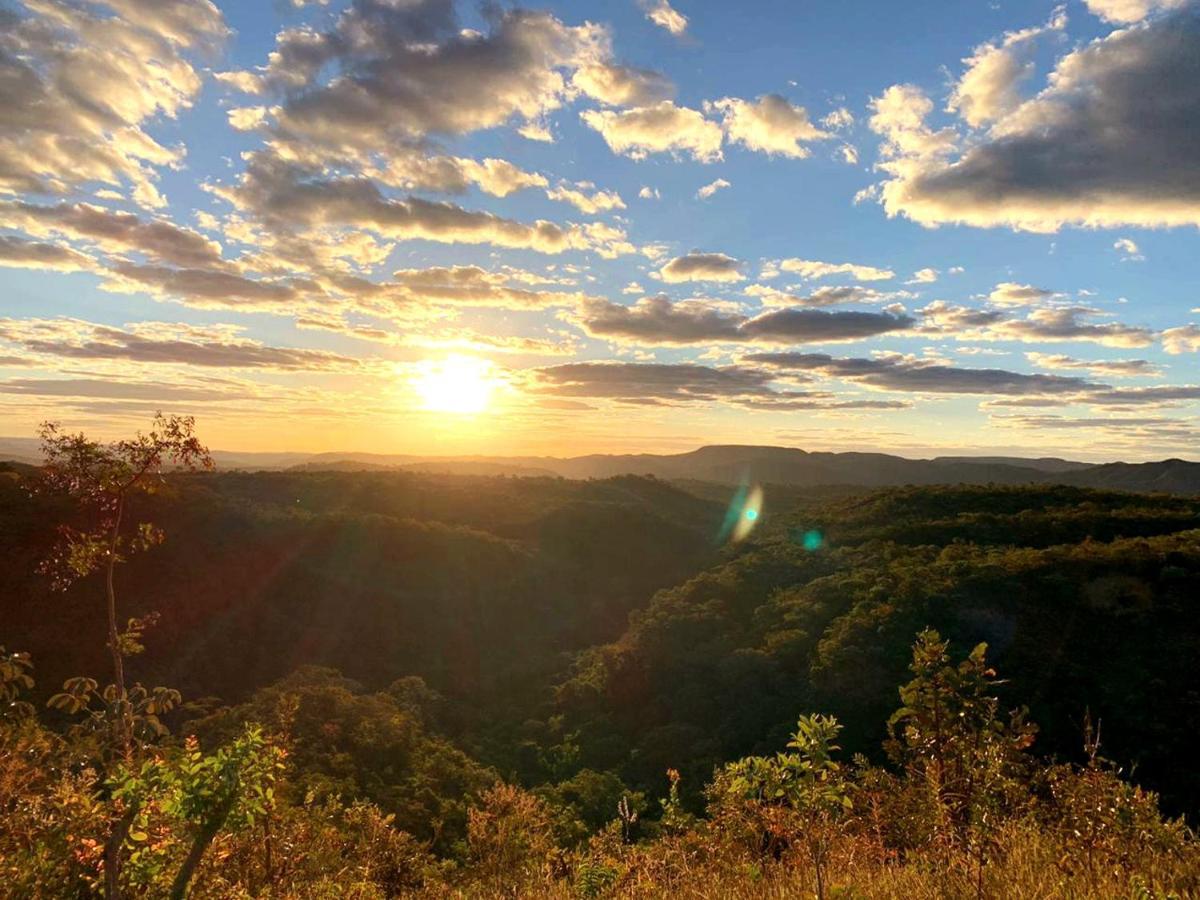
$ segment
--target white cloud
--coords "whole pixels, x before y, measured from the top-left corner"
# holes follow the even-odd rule
[[[686,30],[688,23],[688,18],[670,5],[669,0],[639,0],[647,19],[676,36],[682,35]]]
[[[643,106],[673,98],[675,92],[674,85],[664,76],[654,71],[607,63],[594,63],[580,68],[573,76],[572,83],[576,88],[605,104],[617,106]]]
[[[926,226],[954,223],[1052,233],[1067,224],[1087,227],[1200,225],[1200,184],[1191,145],[1200,111],[1200,18],[1187,8],[1112,33],[1068,53],[1058,60],[1044,90],[1004,112],[987,127],[964,136],[951,129],[934,130],[925,124],[933,105],[916,87],[896,85],[874,100],[871,127],[886,139],[879,168],[890,176],[870,192],[891,216],[902,215]]]
[[[779,95],[768,94],[751,101],[729,97],[711,102],[706,107],[723,114],[723,126],[731,142],[741,144],[750,149],[770,155],[779,155],[796,159],[805,158],[811,154],[803,143],[831,138],[831,134],[815,126],[810,120],[806,109],[792,104]]]
[[[938,270],[931,268],[923,268],[913,273],[912,278],[906,284],[926,284],[938,281]]]
[[[1049,33],[1061,32],[1066,27],[1066,14],[1059,8],[1046,26],[1007,33],[1000,42],[983,44],[965,62],[967,67],[951,94],[947,108],[956,113],[971,126],[980,126],[998,119],[1010,113],[1021,103],[1020,86],[1035,74],[1035,65],[1032,57],[1037,39]]]
[[[581,113],[582,120],[591,128],[600,133],[613,151],[637,159],[643,159],[651,153],[686,153],[699,162],[714,162],[722,158],[723,134],[720,125],[707,119],[697,110],[677,106],[668,100],[656,104],[623,111],[603,110],[586,110]]]
[[[1161,337],[1164,349],[1168,354],[1177,355],[1190,352],[1200,352],[1200,326],[1191,324],[1163,330]]]
[[[658,277],[669,283],[677,283],[691,281],[716,281],[729,282],[742,280],[745,276],[741,273],[741,264],[737,259],[721,253],[698,253],[694,252],[671,260],[657,272]]]
[[[699,188],[696,194],[697,199],[705,200],[710,198],[720,190],[730,187],[731,183],[727,180],[723,178],[719,178]]]
[[[546,194],[549,199],[570,203],[585,214],[591,215],[626,208],[625,204],[617,192],[598,190],[589,182],[580,182],[573,186],[565,182],[551,190],[547,190]]]
[[[1110,22],[1127,24],[1141,21],[1154,12],[1182,8],[1189,0],[1084,0],[1089,10],[1094,14]]]
[[[1113,248],[1122,255],[1122,261],[1144,261],[1145,258],[1136,242],[1131,239],[1127,238],[1120,238],[1114,242]]]
[[[1025,284],[1010,282],[997,283],[988,298],[993,304],[1006,307],[1035,305],[1045,300],[1050,299],[1056,296],[1054,291]]]
[[[860,281],[890,280],[896,276],[892,270],[854,263],[834,263],[796,258],[789,258],[780,261],[777,267],[783,271],[794,273],[809,280],[844,274]]]

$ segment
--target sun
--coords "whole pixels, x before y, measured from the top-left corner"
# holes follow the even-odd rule
[[[422,400],[423,408],[430,411],[459,414],[473,414],[485,411],[488,407],[498,383],[490,362],[477,358],[462,356],[452,356],[438,361],[427,361],[419,365],[418,373],[413,380],[413,387]]]

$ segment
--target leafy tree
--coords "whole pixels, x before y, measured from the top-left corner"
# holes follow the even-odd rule
[[[718,776],[713,793],[718,815],[733,813],[736,818],[747,812],[762,834],[761,847],[764,854],[778,858],[791,843],[798,842],[803,846],[815,873],[817,897],[822,900],[826,897],[828,856],[847,816],[853,808],[849,785],[833,755],[839,749],[836,740],[841,728],[836,719],[821,715],[799,717],[796,730],[787,746],[796,752],[778,754],[774,757],[750,757],[728,764]]]
[[[1013,711],[1007,719],[1001,718],[996,690],[1000,682],[986,660],[987,644],[979,643],[959,665],[951,664],[947,643],[933,629],[925,629],[917,635],[911,667],[914,678],[898,690],[903,705],[888,722],[890,737],[886,747],[893,761],[903,766],[911,780],[923,787],[936,839],[967,842],[974,850],[979,894],[988,844],[1001,815],[1020,802],[1028,763],[1023,753],[1032,744],[1037,728],[1025,720],[1025,709]]]
[[[124,631],[119,630],[114,567],[131,555],[162,543],[163,533],[150,521],[127,527],[127,505],[134,495],[154,493],[164,484],[163,471],[166,465],[187,469],[212,468],[211,456],[195,436],[193,418],[157,414],[151,429],[130,439],[104,444],[79,433],[65,433],[57,423],[45,422],[40,431],[44,461],[37,490],[67,496],[76,507],[75,522],[59,525],[59,543],[41,567],[59,590],[96,572],[103,572],[107,615],[107,645],[112,659],[114,684],[100,691],[92,678],[73,678],[66,683],[64,692],[52,698],[52,705],[74,712],[87,710],[89,723],[112,734],[112,745],[128,765],[133,764],[138,725],[147,725],[152,738],[162,735],[157,716],[178,703],[178,694],[159,687],[148,693],[138,684],[130,691],[126,684],[124,657],[142,651],[141,636],[151,619],[130,619]],[[111,900],[120,896],[121,851],[138,810],[129,803],[114,821],[105,849],[106,894]]]
[[[138,493],[151,494],[163,487],[165,466],[187,469],[213,468],[209,451],[195,438],[193,417],[165,416],[159,413],[149,431],[137,433],[134,438],[104,444],[79,433],[66,433],[57,422],[44,422],[40,432],[44,460],[37,489],[69,497],[77,508],[77,523],[59,526],[60,542],[41,566],[59,590],[96,572],[103,572],[108,626],[107,645],[111,655],[115,688],[110,702],[117,744],[128,759],[133,750],[133,712],[129,704],[124,667],[125,656],[141,651],[140,638],[148,620],[130,620],[124,631],[119,630],[114,568],[132,553],[144,551],[162,542],[164,535],[152,522],[140,522],[130,529],[127,522],[128,500]]]

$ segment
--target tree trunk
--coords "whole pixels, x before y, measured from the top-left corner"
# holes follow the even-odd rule
[[[112,526],[106,570],[106,588],[108,631],[108,641],[114,669],[114,683],[118,692],[119,714],[117,724],[119,745],[127,760],[132,754],[132,738],[122,654],[117,616],[114,578],[121,523],[123,515],[124,497],[122,496],[118,501],[115,519]]]
[[[121,857],[121,850],[127,835],[137,814],[137,808],[131,806],[114,824],[105,845],[104,851],[105,859],[105,894],[106,900],[121,900],[122,894],[119,881]]]
[[[193,842],[187,857],[179,870],[172,886],[170,896],[171,900],[184,900],[190,882],[206,851],[222,828],[232,809],[237,797],[236,792],[222,805],[217,815],[201,828]]]

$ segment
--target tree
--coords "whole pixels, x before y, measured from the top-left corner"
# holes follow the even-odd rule
[[[1001,717],[996,689],[1002,683],[986,662],[987,645],[980,642],[958,666],[951,663],[947,644],[935,630],[927,628],[917,635],[910,668],[915,677],[899,689],[902,706],[888,721],[889,739],[885,746],[893,762],[903,766],[911,781],[922,786],[932,820],[933,836],[948,843],[960,843],[970,847],[976,866],[977,893],[982,893],[982,875],[990,836],[1002,814],[1022,793],[1026,763],[1024,752],[1033,742],[1037,727],[1026,721],[1024,708],[1013,711],[1007,720]]]
[[[149,432],[138,432],[133,438],[105,444],[78,433],[65,433],[58,423],[44,422],[40,431],[44,460],[36,490],[69,498],[76,508],[76,522],[59,525],[59,542],[41,567],[58,590],[94,573],[103,571],[107,614],[107,644],[112,658],[114,684],[100,691],[92,678],[71,678],[50,703],[73,712],[88,708],[90,721],[111,731],[113,748],[127,767],[133,762],[136,723],[149,723],[152,735],[159,733],[157,715],[178,703],[178,694],[159,687],[150,693],[135,684],[133,703],[125,681],[124,658],[141,650],[140,638],[152,618],[131,619],[123,632],[118,625],[114,567],[133,553],[141,552],[161,543],[164,535],[152,522],[141,522],[131,529],[127,525],[128,499],[137,494],[152,494],[163,486],[165,466],[189,470],[213,468],[210,454],[194,435],[194,418],[158,414]],[[120,896],[121,850],[139,809],[135,803],[125,803],[115,816],[105,848],[106,896],[111,900]]]
[[[821,900],[826,896],[827,871],[830,851],[853,805],[847,781],[832,754],[840,749],[836,742],[841,726],[834,717],[821,715],[799,717],[796,730],[788,744],[793,753],[780,753],[773,757],[748,757],[729,764],[718,774],[713,791],[719,820],[732,809],[735,818],[744,818],[748,812],[754,829],[761,835],[760,844],[763,853],[779,857],[791,843],[798,843],[805,849],[815,875],[817,897]]]
[[[212,456],[194,435],[194,418],[156,414],[151,430],[130,439],[104,444],[79,433],[65,433],[57,422],[44,422],[40,430],[44,462],[36,490],[68,496],[77,507],[78,523],[59,525],[59,542],[41,567],[57,590],[99,571],[104,573],[108,629],[107,642],[113,664],[116,739],[121,752],[128,758],[132,751],[132,717],[125,680],[124,658],[141,650],[140,639],[144,629],[153,619],[130,619],[124,631],[119,630],[114,579],[116,565],[131,555],[161,543],[164,535],[152,522],[139,522],[132,530],[127,527],[127,503],[134,494],[153,494],[164,484],[164,466],[192,470],[213,468]]]

